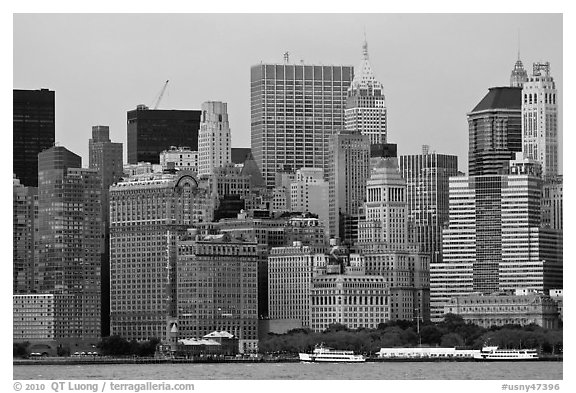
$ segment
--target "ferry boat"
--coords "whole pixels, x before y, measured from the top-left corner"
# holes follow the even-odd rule
[[[317,345],[312,353],[299,353],[299,357],[300,361],[309,362],[365,362],[366,358],[362,355],[356,355],[353,351],[343,350],[337,350],[327,347],[322,344]]]
[[[523,361],[526,360],[534,360],[539,358],[538,353],[536,349],[500,349],[496,346],[484,346],[480,352],[474,355],[474,359],[479,360],[502,360],[506,361],[519,360]]]

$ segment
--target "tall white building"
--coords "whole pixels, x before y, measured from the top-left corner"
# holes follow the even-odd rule
[[[368,135],[370,139],[370,144],[381,144],[387,142],[387,112],[385,98],[383,91],[383,84],[377,81],[374,75],[369,61],[368,50],[368,45],[366,40],[363,45],[363,54],[361,63],[356,70],[353,80],[347,91],[347,97],[345,113],[345,130],[359,132],[363,135]]]
[[[219,102],[209,101],[202,104],[202,110],[201,121],[198,139],[198,152],[199,156],[198,171],[198,175],[212,174],[217,167],[222,167],[231,162],[231,140],[229,123],[227,111],[227,103]]]
[[[517,287],[543,291],[562,287],[562,232],[541,227],[542,182],[538,163],[533,160],[512,161],[509,175],[458,176],[450,178],[450,193],[449,226],[443,230],[443,262],[432,264],[430,270],[431,304],[432,320],[441,320],[444,310],[444,304],[452,297],[478,292],[488,294],[500,291],[514,291]]]
[[[329,165],[328,148],[330,136],[344,127],[344,109],[346,105],[347,90],[353,78],[353,66],[332,66],[289,64],[287,57],[285,64],[259,64],[251,67],[251,144],[252,152],[267,186],[273,188],[275,181],[275,173],[289,166],[293,171],[303,167],[314,167],[326,169]]]
[[[523,85],[522,96],[522,151],[525,158],[529,158],[539,161],[542,166],[542,174],[544,178],[559,174],[558,161],[558,109],[557,92],[554,80],[550,73],[550,63],[533,63],[533,73]]]

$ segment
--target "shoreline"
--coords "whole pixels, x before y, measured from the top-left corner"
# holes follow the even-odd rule
[[[13,366],[42,365],[79,365],[134,364],[184,364],[207,363],[297,363],[301,361],[297,358],[205,358],[183,359],[145,358],[67,358],[18,359],[13,359]],[[494,362],[489,360],[488,361],[478,360],[470,358],[370,358],[365,361],[369,363],[398,362]],[[554,361],[563,362],[563,356],[545,356],[537,359],[520,361],[536,362],[547,361]],[[506,360],[513,362],[519,362],[516,360]]]

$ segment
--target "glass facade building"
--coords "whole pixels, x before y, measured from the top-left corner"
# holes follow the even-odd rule
[[[280,64],[260,64],[251,67],[251,143],[253,155],[268,187],[274,187],[276,172],[289,165],[293,171],[303,167],[323,168],[326,172],[328,165],[328,146],[330,136],[344,128],[344,112],[348,88],[352,82],[354,70],[352,66],[323,66]]]
[[[44,150],[54,146],[55,138],[55,92],[47,89],[35,90],[18,90],[14,89],[13,95],[13,172],[23,185],[35,187],[38,185],[38,154]]]
[[[487,175],[497,175],[506,173],[509,162],[515,158],[515,153],[522,151],[522,123],[521,116],[522,89],[518,87],[493,87],[473,110],[468,114],[469,136],[469,158],[468,167],[470,176]]]
[[[201,117],[201,111],[197,110],[151,110],[143,105],[139,105],[136,110],[127,111],[127,163],[134,164],[141,162],[149,162],[153,164],[159,164],[159,157],[161,152],[169,149],[173,146],[184,146],[196,151],[198,150],[198,135]]]

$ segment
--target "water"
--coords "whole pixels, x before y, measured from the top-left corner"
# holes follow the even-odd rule
[[[83,365],[23,365],[13,366],[14,380],[86,379],[121,380],[254,380],[296,379],[307,380],[344,380],[348,379],[367,380],[542,380],[563,380],[563,362],[386,362],[357,364],[279,363],[212,363],[190,364],[160,364]]]

